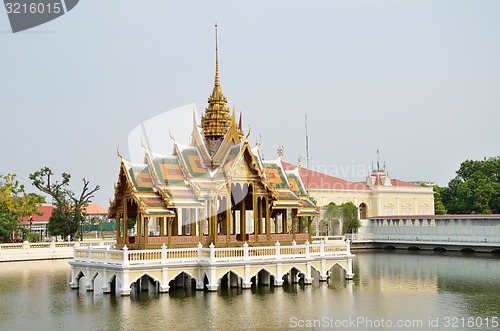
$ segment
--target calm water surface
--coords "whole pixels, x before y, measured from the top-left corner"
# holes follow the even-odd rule
[[[0,330],[242,330],[292,330],[296,329],[381,330],[391,329],[398,330],[499,330],[500,304],[500,255],[391,251],[357,252],[354,267],[355,276],[353,281],[345,282],[340,272],[335,272],[328,283],[318,283],[308,286],[297,285],[281,288],[268,287],[242,291],[235,289],[213,292],[179,290],[164,294],[142,292],[128,297],[118,297],[99,292],[100,285],[96,284],[96,292],[86,292],[81,285],[81,290],[71,290],[68,284],[70,280],[70,267],[66,261],[0,263]]]

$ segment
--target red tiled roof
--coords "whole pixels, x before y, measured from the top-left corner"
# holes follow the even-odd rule
[[[40,222],[48,222],[51,215],[55,207],[50,205],[44,205],[46,206],[42,206],[38,207],[38,211],[39,211],[43,214],[41,215],[32,214],[33,223]],[[30,216],[24,218],[20,221],[25,222],[29,222]]]
[[[370,189],[365,182],[352,182],[335,177],[302,167],[300,170],[300,175],[305,186],[309,189],[332,190],[370,190]],[[290,164],[282,161],[283,167],[286,170],[292,170],[296,168],[296,165]]]
[[[90,204],[84,209],[86,209],[86,213],[87,215],[100,214],[107,214],[108,212],[108,210],[104,208],[99,205],[95,204]]]

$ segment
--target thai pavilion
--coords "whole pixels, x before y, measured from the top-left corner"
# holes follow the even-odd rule
[[[260,142],[253,147],[248,143],[249,131],[245,136],[241,123],[241,114],[237,124],[235,111],[230,112],[221,89],[216,46],[215,84],[199,126],[193,113],[193,127],[189,146],[180,145],[172,136],[174,147],[172,155],[156,155],[145,148],[144,164],[131,164],[119,155],[121,164],[114,199],[110,204],[109,216],[117,221],[117,248],[141,249],[160,248],[164,243],[168,248],[183,247],[207,246],[212,243],[217,247],[240,246],[247,242],[249,246],[272,245],[278,241],[283,244],[304,243],[310,239],[312,217],[319,215],[319,209],[310,199],[299,173],[299,166],[285,171],[282,162],[282,153],[276,160],[263,160],[259,150]]]

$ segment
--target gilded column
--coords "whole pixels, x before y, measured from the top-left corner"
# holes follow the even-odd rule
[[[158,220],[159,220],[160,228],[160,237],[164,237],[164,217],[159,217]]]
[[[199,243],[202,243],[203,239],[203,227],[202,229],[203,223],[203,219],[202,215],[199,215],[202,213],[202,209],[197,209],[196,214],[197,215],[198,229]]]
[[[231,203],[231,198],[230,185],[229,188],[229,193],[226,199],[226,208],[225,206],[226,212],[225,211],[226,217],[226,240],[228,246],[230,242],[230,226],[232,222]]]
[[[246,241],[246,201],[244,197],[243,200],[241,202],[241,216],[240,214],[241,220],[240,231],[242,239],[242,241]]]
[[[147,247],[149,243],[148,240],[149,236],[148,225],[149,221],[149,217],[145,217],[144,219],[143,217],[144,223],[144,231],[145,229],[144,243],[145,247]]]
[[[196,236],[197,226],[197,220],[196,216],[197,210],[195,209],[190,209],[189,212],[190,231],[190,236]],[[193,216],[194,213],[194,218]]]
[[[311,240],[311,231],[312,217],[310,216],[308,217],[307,218],[307,228],[309,240]]]
[[[123,216],[123,214],[117,213],[116,226],[116,233],[117,243],[121,243],[120,240],[121,237],[120,228],[122,222]]]
[[[136,243],[139,244],[142,236],[143,236],[143,230],[142,226],[143,226],[142,218],[138,217],[136,220],[137,224],[136,223],[137,235],[137,239]]]
[[[282,233],[285,234],[288,232],[287,229],[287,209],[285,209],[282,214]]]
[[[269,198],[265,198],[265,217],[266,233],[266,237],[268,242],[270,242],[271,238],[271,232],[270,227],[271,229],[270,222]]]
[[[217,198],[215,195],[212,199],[212,214],[211,218],[212,222],[212,229],[213,241],[214,245],[216,245],[218,241],[218,213],[217,202]]]
[[[254,241],[257,242],[258,242],[259,223],[258,220],[258,199],[256,196],[256,190],[255,185],[252,185],[252,205],[253,209],[254,227]]]
[[[171,247],[172,231],[172,225],[173,221],[171,217],[170,217],[168,218],[167,219],[167,246],[170,247]]]
[[[123,223],[122,227],[120,227],[121,241],[125,246],[126,242],[126,239],[125,234],[126,230],[126,226],[128,219],[128,212],[127,207],[128,203],[127,199],[124,199],[123,204]]]

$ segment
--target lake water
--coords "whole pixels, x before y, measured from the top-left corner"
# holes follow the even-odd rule
[[[346,330],[500,330],[500,256],[487,254],[393,251],[356,252],[353,281],[345,282],[340,271],[335,271],[328,283],[315,282],[307,286],[296,285],[280,288],[266,287],[248,290],[233,289],[213,292],[178,290],[163,294],[143,292],[135,293],[130,297],[121,297],[102,293],[102,291],[86,292],[83,285],[79,290],[71,290],[68,284],[70,280],[70,267],[66,261],[0,263],[0,330],[228,330],[325,330],[329,329]]]

